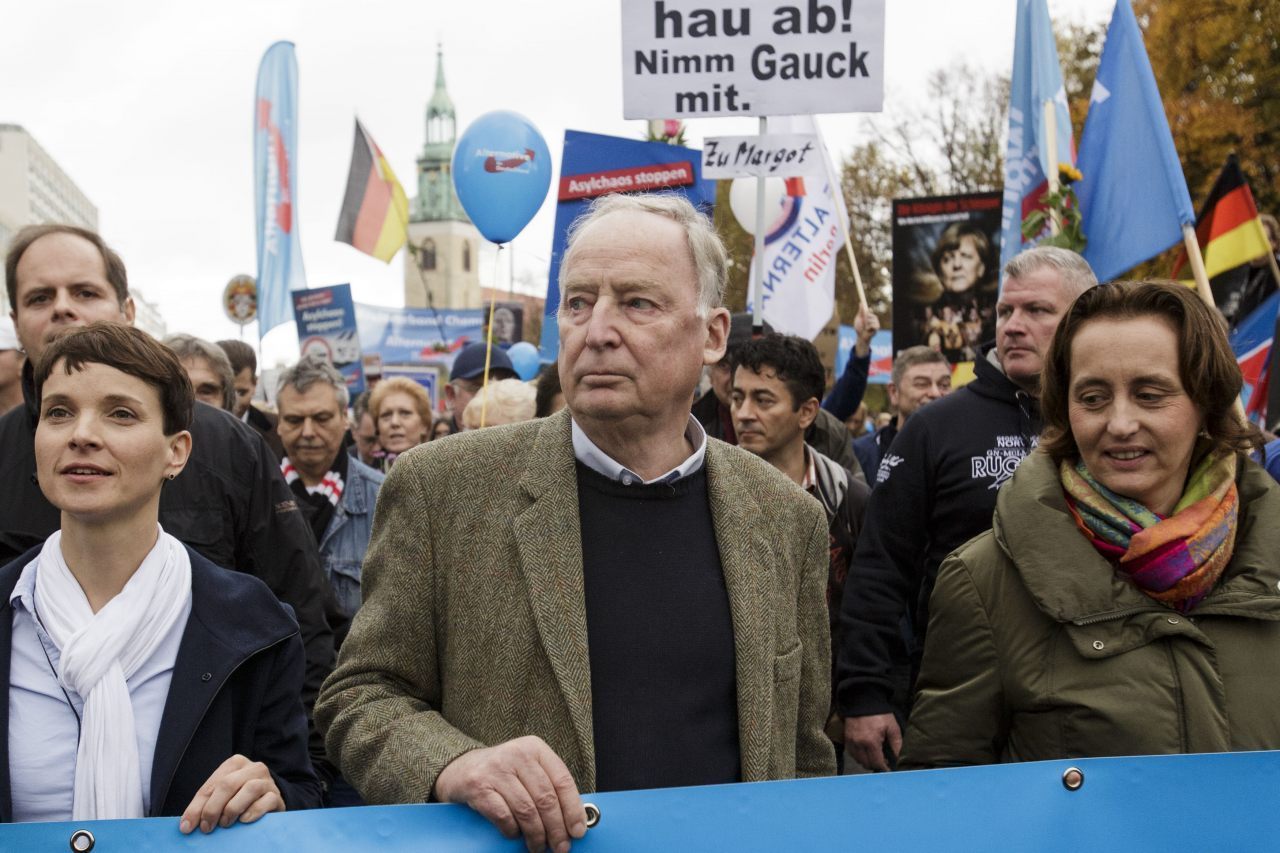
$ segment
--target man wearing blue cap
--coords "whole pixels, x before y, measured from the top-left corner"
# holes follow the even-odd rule
[[[452,431],[456,433],[462,430],[459,418],[465,407],[485,383],[486,343],[476,342],[465,345],[455,359],[445,391],[451,413]],[[518,378],[510,358],[502,348],[494,346],[489,357],[489,381],[495,381],[507,378]]]

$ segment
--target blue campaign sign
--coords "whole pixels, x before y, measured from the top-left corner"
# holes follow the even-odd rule
[[[423,308],[393,308],[356,303],[355,311],[360,340],[365,353],[375,353],[381,356],[385,371],[387,365],[436,364],[450,366],[458,350],[468,343],[482,340],[485,309],[434,310]]]
[[[319,354],[335,366],[344,377],[348,389],[352,396],[362,393],[365,387],[360,340],[357,332],[356,317],[349,284],[331,286],[291,292],[301,354]]]
[[[1280,800],[1280,752],[1253,752],[1228,754],[1068,760],[834,778],[587,795],[601,811],[600,823],[572,847],[584,853],[630,853],[643,850],[752,851],[805,850],[981,851],[996,850],[1037,851],[1083,850],[1092,853],[1168,853],[1172,850],[1249,850],[1274,848],[1269,816]],[[256,824],[216,830],[208,836],[181,836],[177,817],[142,820],[8,825],[0,828],[0,850],[68,850],[72,834],[83,828],[94,835],[96,852],[194,850],[204,853],[264,853],[282,850],[400,853],[441,850],[469,853],[516,853],[526,848],[520,840],[507,840],[466,806],[410,805],[269,814]]]
[[[874,335],[871,346],[871,361],[868,379],[868,384],[889,384],[891,376],[893,356],[892,347],[892,332],[888,330],[881,330]],[[856,344],[856,331],[853,326],[842,324],[838,327],[838,340],[836,362],[836,378],[842,376]]]
[[[539,356],[545,362],[556,360],[559,341],[556,313],[560,301],[559,270],[565,247],[568,227],[586,210],[592,198],[614,192],[630,193],[654,191],[680,194],[710,215],[715,199],[715,182],[701,179],[701,151],[660,142],[650,142],[568,130],[565,134],[547,293]]]

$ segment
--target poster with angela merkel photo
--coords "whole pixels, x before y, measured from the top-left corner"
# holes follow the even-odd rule
[[[893,347],[896,354],[911,346],[925,345],[942,352],[952,364],[976,360],[982,345],[994,341],[995,307],[999,280],[1001,193],[993,192],[965,195],[894,200],[892,224]]]

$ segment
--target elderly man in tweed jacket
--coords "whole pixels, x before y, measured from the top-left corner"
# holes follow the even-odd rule
[[[560,373],[569,408],[550,418],[451,437],[416,449],[399,460],[383,486],[364,572],[365,598],[316,710],[332,757],[369,802],[464,801],[509,835],[523,834],[530,849],[565,850],[586,831],[579,792],[790,778],[834,773],[834,750],[823,732],[829,699],[830,654],[824,593],[828,561],[826,519],[820,505],[777,471],[744,451],[707,438],[689,411],[700,369],[722,357],[730,319],[720,303],[725,273],[725,251],[703,215],[676,197],[611,196],[600,199],[572,231],[561,274]]]

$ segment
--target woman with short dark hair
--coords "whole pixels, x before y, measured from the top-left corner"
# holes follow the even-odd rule
[[[1280,592],[1280,489],[1247,454],[1260,444],[1260,434],[1232,411],[1243,380],[1220,319],[1189,290],[1175,283],[1119,282],[1092,288],[1077,298],[1057,329],[1042,376],[1042,411],[1047,427],[1039,449],[1025,460],[999,494],[992,530],[955,551],[939,569],[918,692],[904,744],[902,768],[1098,756],[1280,749]]]
[[[0,720],[7,720],[8,763],[0,767],[0,819],[21,821],[110,819],[181,814],[182,832],[253,821],[267,812],[318,805],[321,792],[307,753],[307,724],[300,698],[304,656],[297,624],[262,583],[249,575],[223,570],[163,531],[157,520],[162,485],[182,472],[191,450],[192,387],[176,355],[143,332],[121,324],[99,323],[70,331],[49,344],[33,372],[40,413],[35,435],[36,472],[41,490],[61,512],[60,531],[0,571],[0,658],[7,663],[0,686]]]

